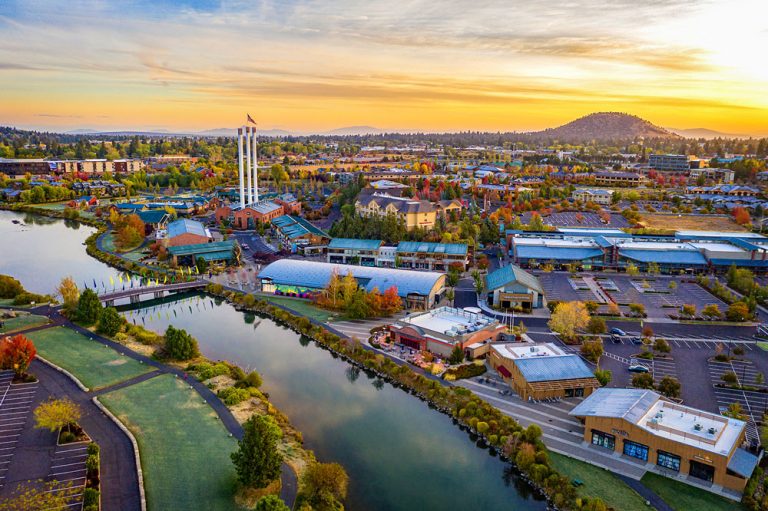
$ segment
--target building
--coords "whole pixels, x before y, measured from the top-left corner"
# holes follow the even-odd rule
[[[333,238],[328,245],[327,254],[327,262],[339,264],[358,264],[364,266],[380,266],[379,261],[379,251],[383,244],[382,240],[351,239],[345,238]]]
[[[224,205],[217,207],[214,214],[217,222],[227,221],[234,229],[255,229],[258,223],[268,223],[277,218],[285,214],[283,206],[271,201],[260,201],[262,202],[252,203],[243,207],[228,205]]]
[[[212,236],[210,232],[202,223],[188,219],[178,219],[168,224],[167,228],[163,236],[168,247],[208,243],[212,241]]]
[[[653,468],[653,472],[714,490],[722,488],[735,494],[741,494],[759,459],[744,449],[746,422],[670,402],[652,390],[600,388],[571,411],[570,415],[579,418],[584,424],[584,441],[600,449],[640,460]]]
[[[524,343],[503,343],[490,346],[489,364],[520,396],[523,400],[538,400],[554,398],[564,398],[588,396],[601,385],[579,355],[567,353],[553,343],[538,344]]]
[[[282,206],[283,210],[286,215],[295,214],[301,213],[301,204],[297,198],[293,194],[289,193],[284,193],[273,198],[272,201],[277,204]]]
[[[690,168],[688,156],[687,155],[673,154],[653,154],[649,156],[648,166],[652,169],[660,171],[688,172]]]
[[[396,267],[401,268],[442,271],[447,271],[452,264],[460,265],[463,271],[469,267],[469,250],[467,244],[459,243],[408,242],[401,242],[397,245],[396,254]]]
[[[391,337],[395,343],[402,344],[414,349],[431,352],[443,357],[449,357],[455,346],[460,347],[471,359],[487,353],[491,343],[497,340],[505,330],[505,326],[501,324],[496,320],[483,315],[451,307],[441,307],[430,311],[418,314],[411,314],[397,321],[389,327]]]
[[[518,266],[510,264],[485,275],[485,286],[487,294],[487,301],[490,306],[502,309],[519,308],[523,310],[529,310],[546,306],[546,301],[541,284],[535,276],[523,270]]]
[[[428,201],[418,200],[400,197],[396,197],[386,194],[375,193],[371,195],[359,197],[355,204],[356,213],[363,216],[372,216],[385,217],[392,214],[404,222],[407,230],[412,230],[418,228],[430,229],[434,226],[436,218],[436,208]]]
[[[316,227],[304,218],[292,215],[283,215],[272,220],[271,223],[279,239],[285,244],[290,246],[293,251],[299,246],[315,246],[327,244],[331,238],[328,234]]]
[[[28,173],[36,175],[52,174],[55,170],[55,166],[52,162],[41,159],[12,159],[0,158],[0,172],[9,176],[22,176]]]
[[[734,183],[735,173],[732,169],[718,168],[692,168],[690,171],[690,178],[695,180],[702,176],[706,179],[713,180],[725,184],[730,184]]]
[[[225,241],[171,246],[168,247],[168,254],[172,259],[174,265],[191,266],[196,264],[198,258],[202,258],[206,263],[229,263],[237,260],[237,251],[234,239]]]
[[[291,259],[280,259],[264,267],[259,274],[263,291],[269,293],[306,297],[324,289],[335,273],[342,277],[351,272],[361,287],[370,292],[376,287],[381,293],[394,286],[403,301],[405,308],[415,310],[427,310],[439,301],[445,287],[445,275],[440,273],[410,271],[406,270],[347,265]]]
[[[142,221],[145,225],[145,235],[149,235],[154,231],[167,229],[168,224],[172,217],[164,210],[149,210],[145,211],[139,210],[134,212],[126,212],[126,214],[136,214]]]
[[[640,184],[642,180],[642,175],[631,172],[602,171],[594,173],[595,183],[599,185],[612,186],[624,186],[622,187],[636,186]]]
[[[142,170],[144,166],[142,161],[138,159],[119,159],[113,161],[113,168],[115,173],[124,174],[133,173],[138,172]]]
[[[572,199],[586,203],[591,202],[596,204],[608,206],[612,204],[613,192],[609,190],[597,189],[577,189],[572,192]]]
[[[409,187],[407,185],[389,180],[385,179],[380,180],[371,182],[368,186],[373,189],[378,190],[382,190],[403,189]]]

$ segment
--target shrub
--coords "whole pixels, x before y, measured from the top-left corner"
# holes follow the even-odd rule
[[[724,373],[721,377],[721,378],[725,383],[730,384],[737,384],[738,380],[737,375],[732,371],[731,371]]]
[[[178,360],[188,360],[199,356],[199,352],[197,342],[192,336],[182,329],[177,329],[169,325],[165,334],[165,350],[169,357]]]
[[[19,280],[7,275],[0,275],[0,298],[13,298],[25,291]]]
[[[119,332],[122,327],[124,321],[115,308],[116,307],[107,307],[101,310],[98,322],[97,332],[107,335],[107,336],[112,337]]]
[[[83,492],[83,507],[94,506],[98,506],[99,502],[99,491],[93,488],[86,488]]]
[[[76,437],[74,433],[67,431],[65,431],[61,433],[60,438],[60,443],[63,444],[71,443],[71,442],[75,441]]]
[[[262,379],[260,375],[257,371],[252,371],[245,377],[244,381],[250,386],[258,389],[262,384]]]
[[[99,457],[96,455],[88,455],[86,459],[86,468],[89,474],[94,474],[99,468]]]
[[[246,389],[239,388],[235,387],[229,387],[219,391],[217,395],[228,406],[233,406],[238,404],[250,398],[251,397],[250,392]]]
[[[469,378],[483,374],[487,371],[486,365],[479,365],[472,363],[446,369],[444,377],[445,378],[450,375],[454,380],[457,379]]]
[[[214,365],[204,362],[197,365],[190,366],[189,370],[195,372],[199,380],[203,381],[222,375],[228,374],[230,370],[226,364],[220,362]]]
[[[87,454],[90,455],[97,455],[100,453],[100,449],[98,445],[98,444],[91,442],[87,447]]]

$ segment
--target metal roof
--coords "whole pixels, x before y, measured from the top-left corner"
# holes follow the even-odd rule
[[[602,249],[592,248],[551,247],[543,246],[534,246],[516,245],[517,257],[525,259],[536,259],[542,262],[549,260],[583,260],[598,257],[603,257]]]
[[[619,255],[626,258],[641,262],[653,262],[666,264],[687,265],[698,265],[705,266],[707,263],[705,258],[700,252],[675,249],[671,249],[667,251],[655,250],[638,250],[629,249],[625,250],[619,250]]]
[[[163,220],[167,220],[170,216],[163,210],[150,210],[148,211],[138,211],[135,213],[144,223],[153,224],[158,224],[163,222]]]
[[[759,461],[758,457],[741,448],[737,448],[728,463],[727,468],[732,471],[748,479],[750,478]]]
[[[362,239],[340,238],[333,238],[327,248],[354,250],[376,250],[383,244],[383,240]]]
[[[457,243],[446,243],[424,242],[400,241],[397,247],[397,252],[404,252],[411,253],[416,252],[433,253],[455,255],[466,255],[468,250],[467,244]]]
[[[231,240],[217,242],[194,244],[179,246],[171,246],[167,248],[169,254],[176,256],[195,255],[203,256],[207,253],[223,252],[228,251],[231,256],[235,241]]]
[[[497,289],[504,286],[509,283],[514,282],[518,282],[526,287],[537,291],[542,294],[544,293],[543,289],[535,276],[523,270],[518,266],[510,264],[494,271],[490,273],[486,276],[486,286],[489,291]]]
[[[518,368],[527,382],[534,382],[588,378],[594,377],[594,375],[578,355],[563,355],[561,356],[535,357],[515,359],[514,363]]]
[[[428,272],[337,264],[291,259],[282,259],[269,264],[260,271],[259,277],[263,279],[270,279],[273,283],[318,289],[324,288],[330,280],[334,272],[341,276],[351,273],[368,292],[376,287],[382,292],[391,287],[396,285],[399,296],[405,297],[409,294],[416,294],[426,296],[444,279],[444,274],[433,272]]]
[[[768,266],[768,260],[762,260],[738,259],[716,258],[711,258],[710,263],[716,266],[728,266],[735,265],[738,267],[746,266],[753,267],[763,267]]]
[[[585,416],[622,418],[636,424],[660,398],[659,394],[650,390],[622,388],[599,388],[569,412],[570,416],[587,417]]]
[[[283,215],[272,220],[272,224],[276,226],[284,235],[290,239],[294,239],[299,238],[308,234],[314,234],[321,237],[329,237],[326,233],[301,217],[289,215]]]
[[[187,233],[208,237],[211,236],[202,223],[188,219],[180,219],[168,224],[167,230],[169,239],[170,238]]]

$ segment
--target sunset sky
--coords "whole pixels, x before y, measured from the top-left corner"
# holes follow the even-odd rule
[[[597,110],[634,113],[666,128],[711,128],[729,133],[768,135],[768,3],[764,0],[707,1],[703,0],[573,0],[566,2],[543,0],[417,0],[378,2],[355,0],[250,0],[0,0],[0,125],[61,130],[82,128],[198,130],[239,126],[249,111],[264,129],[279,128],[308,133],[359,124],[394,130],[530,130],[556,126]]]

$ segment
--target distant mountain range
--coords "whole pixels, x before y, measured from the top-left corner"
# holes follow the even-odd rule
[[[163,129],[143,131],[105,131],[85,128],[67,131],[66,134],[75,135],[97,135],[120,136],[176,136],[180,137],[185,136],[208,137],[234,137],[237,133],[237,128],[220,128],[191,132],[173,132]],[[310,133],[293,132],[282,129],[258,129],[258,136],[275,137],[297,136],[308,135],[337,136],[364,135],[372,135],[385,133],[385,130],[369,126],[352,126],[339,128],[324,132]]]
[[[740,134],[726,133],[705,128],[678,129],[672,128],[668,128],[669,131],[686,138],[702,139],[727,138],[749,138],[749,136],[744,134]]]
[[[651,138],[679,138],[680,136],[664,128],[657,126],[646,120],[630,114],[615,112],[600,112],[587,115],[556,128],[551,128],[536,132],[526,133],[530,136],[556,139],[565,141],[636,139],[640,137]]]

